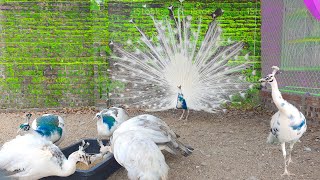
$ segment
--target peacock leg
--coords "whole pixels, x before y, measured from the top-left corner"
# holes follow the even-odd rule
[[[185,109],[183,109],[183,112],[179,119],[180,121],[183,117],[185,112]]]
[[[189,109],[187,109],[187,114],[185,120],[188,120],[189,113]]]
[[[289,167],[290,162],[291,164],[292,162],[291,155],[293,147],[295,143],[296,142],[294,142],[290,143],[289,157],[287,163]]]
[[[281,143],[281,146],[283,154],[285,167],[284,173],[280,176],[286,175],[291,176],[289,175],[293,175],[295,174],[290,174],[292,173],[288,172],[287,167],[288,166],[286,162],[287,162],[286,157],[286,152],[285,143],[283,143],[285,142]]]

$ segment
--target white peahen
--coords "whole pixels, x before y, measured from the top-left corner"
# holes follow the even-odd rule
[[[277,82],[275,76],[279,68],[275,66],[272,66],[273,72],[260,80],[260,81],[264,87],[267,83],[271,85],[272,91],[272,99],[279,111],[273,115],[271,120],[270,127],[271,125],[270,133],[267,140],[268,143],[281,143],[282,151],[284,158],[285,169],[283,175],[290,175],[287,169],[288,165],[292,162],[291,157],[292,150],[294,145],[306,131],[307,128],[306,119],[302,113],[294,106],[283,99],[280,91],[279,91]],[[285,143],[289,143],[290,147],[288,160],[286,154],[286,150]]]
[[[53,142],[54,144],[59,145],[63,140],[64,139],[66,130],[65,129],[64,122],[63,118],[57,115],[51,114],[45,114],[37,118],[33,121],[31,127],[33,128],[30,128],[30,119],[32,115],[32,114],[28,113],[26,116],[26,123],[20,125],[20,128],[18,132],[21,132],[21,129],[24,133],[26,132],[34,134],[39,134],[44,137]]]
[[[168,170],[169,168],[166,163],[161,150],[165,150],[173,154],[180,154],[187,156],[191,154],[194,149],[185,145],[179,141],[177,136],[164,121],[152,115],[144,114],[132,118],[124,122],[114,131],[110,141],[110,146],[103,146],[100,141],[101,150],[102,155],[108,152],[112,152],[117,162],[127,169],[129,179],[167,179]]]
[[[129,21],[137,28],[141,35],[140,39],[135,43],[131,40],[127,40],[127,47],[133,51],[130,52],[113,43],[115,54],[109,70],[111,78],[126,84],[125,90],[121,91],[119,87],[109,93],[110,99],[114,102],[137,108],[144,108],[151,111],[158,111],[170,109],[177,107],[177,93],[179,98],[183,96],[177,92],[177,85],[182,87],[179,91],[182,89],[185,106],[184,110],[201,110],[209,112],[216,112],[222,109],[221,104],[231,101],[233,96],[244,94],[248,89],[253,87],[252,83],[247,82],[243,73],[244,70],[249,67],[249,54],[240,53],[245,43],[220,38],[222,30],[215,18],[223,14],[223,9],[217,9],[212,15],[213,19],[210,23],[204,37],[201,37],[202,31],[202,25],[200,19],[197,27],[192,28],[192,17],[185,15],[183,9],[178,9],[177,18],[171,5],[169,9],[170,18],[162,20],[158,20],[151,15],[156,31],[153,37],[148,37],[136,24],[133,20]]]
[[[128,113],[127,113],[125,109],[118,107],[110,107],[112,108],[105,109],[101,111],[95,115],[95,118],[97,118],[97,126],[98,136],[100,137],[109,138],[117,127],[123,122],[129,119]]]
[[[74,173],[76,169],[76,163],[80,161],[87,164],[87,160],[89,156],[83,150],[89,145],[83,142],[82,146],[79,146],[79,150],[74,152],[68,156],[68,160],[64,155],[59,148],[50,141],[40,135],[34,134],[26,134],[22,136],[20,134],[14,139],[5,143],[2,147],[0,151],[0,169],[5,170],[11,174],[9,177],[13,178],[34,180],[49,176],[68,176]]]

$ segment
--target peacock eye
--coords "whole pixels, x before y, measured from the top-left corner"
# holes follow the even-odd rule
[[[21,128],[24,130],[29,130],[30,126],[29,125],[25,125]]]

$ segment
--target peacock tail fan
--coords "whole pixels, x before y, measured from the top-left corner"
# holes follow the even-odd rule
[[[252,87],[252,84],[246,81],[242,71],[249,67],[249,62],[248,54],[243,57],[241,63],[238,56],[244,45],[242,42],[230,42],[226,45],[222,42],[221,37],[222,30],[215,18],[209,25],[204,37],[200,37],[201,21],[200,19],[196,28],[191,28],[192,16],[185,16],[182,7],[178,8],[176,17],[172,7],[169,6],[170,16],[163,20],[157,20],[154,16],[150,15],[154,23],[157,34],[156,38],[150,38],[131,20],[132,24],[140,32],[141,36],[140,40],[135,44],[132,52],[121,47],[115,43],[112,42],[114,53],[109,71],[112,80],[122,82],[126,85],[123,91],[116,89],[110,92],[110,99],[113,103],[126,104],[131,107],[142,108],[152,111],[158,111],[176,108],[178,90],[177,86],[181,85],[181,89],[189,109],[198,110],[203,110],[209,112],[215,112],[220,109],[222,103],[229,102],[234,94],[240,94]]]

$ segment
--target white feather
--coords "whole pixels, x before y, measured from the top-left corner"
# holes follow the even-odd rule
[[[145,180],[159,180],[157,179],[166,180],[167,178],[168,170],[169,168],[165,161],[165,158],[156,144],[142,133],[135,131],[128,131],[116,136],[113,141],[112,145],[114,156],[118,163],[125,167],[128,172],[128,176],[130,180],[134,180],[138,179]]]
[[[63,155],[59,148],[50,141],[47,140],[39,135],[27,134],[22,136],[18,135],[15,139],[5,143],[2,147],[0,151],[0,169],[4,169],[11,172],[15,173],[11,177],[22,179],[39,179],[43,177],[56,175],[57,176],[68,176],[74,173],[76,169],[76,162],[80,161],[79,157],[79,152],[77,151],[71,154],[68,159]]]
[[[272,99],[279,111],[273,115],[270,124],[271,129],[269,134],[267,138],[267,143],[281,143],[282,148],[282,152],[284,157],[285,166],[284,175],[290,175],[287,169],[288,166],[291,161],[291,155],[292,149],[294,144],[299,141],[299,140],[306,131],[307,128],[306,119],[302,113],[294,106],[288,102],[284,100],[282,96],[280,90],[279,92],[277,81],[275,77],[275,72],[280,69],[277,67],[271,67],[274,69],[272,74],[267,75],[265,78],[260,79],[261,82],[270,84],[272,89]],[[287,159],[285,143],[290,143],[289,159]]]
[[[165,150],[173,154],[181,153],[185,156],[190,155],[193,150],[191,147],[186,146],[179,141],[177,136],[164,121],[152,115],[143,114],[122,122],[114,132],[110,140],[111,147],[107,147],[100,144],[100,152],[103,154],[109,151],[113,153],[118,163],[125,167],[128,172],[128,178],[134,180],[139,179],[152,180],[160,179],[164,180],[167,179],[168,171],[169,168],[166,163],[161,150]]]
[[[181,85],[185,99],[189,109],[200,110],[211,112],[220,106],[211,106],[212,102],[222,102],[220,97],[227,97],[238,92],[235,86],[244,91],[249,88],[248,82],[240,79],[241,73],[246,67],[244,64],[229,63],[229,60],[238,55],[244,44],[240,42],[234,42],[226,47],[219,46],[221,29],[216,21],[210,23],[205,37],[200,37],[201,24],[199,23],[198,28],[192,28],[188,26],[190,16],[185,20],[182,18],[175,18],[175,23],[168,21],[159,21],[152,17],[158,36],[158,40],[150,42],[146,34],[135,25],[141,36],[141,43],[136,45],[134,51],[138,51],[139,54],[127,51],[115,45],[120,57],[115,57],[118,66],[126,70],[115,74],[111,72],[111,76],[120,81],[125,78],[129,82],[136,85],[127,92],[120,98],[118,93],[114,93],[110,97],[114,102],[125,103],[135,106],[142,105],[148,110],[163,110],[175,108],[177,95],[177,86]],[[123,57],[127,57],[130,62],[136,62],[132,65],[123,60]],[[143,92],[146,96],[135,96],[139,92]],[[159,89],[165,89],[165,92],[159,93]],[[165,105],[155,107],[154,103]],[[131,73],[136,73],[136,76],[132,77]],[[233,79],[226,83],[225,79]],[[213,95],[215,98],[208,98]],[[244,56],[247,60],[248,55]],[[221,80],[222,83],[216,83]],[[168,9],[172,9],[171,5]],[[178,17],[183,15],[178,14]],[[210,91],[206,90],[209,87]],[[201,38],[203,41],[199,42]],[[156,85],[151,87],[152,84]]]

